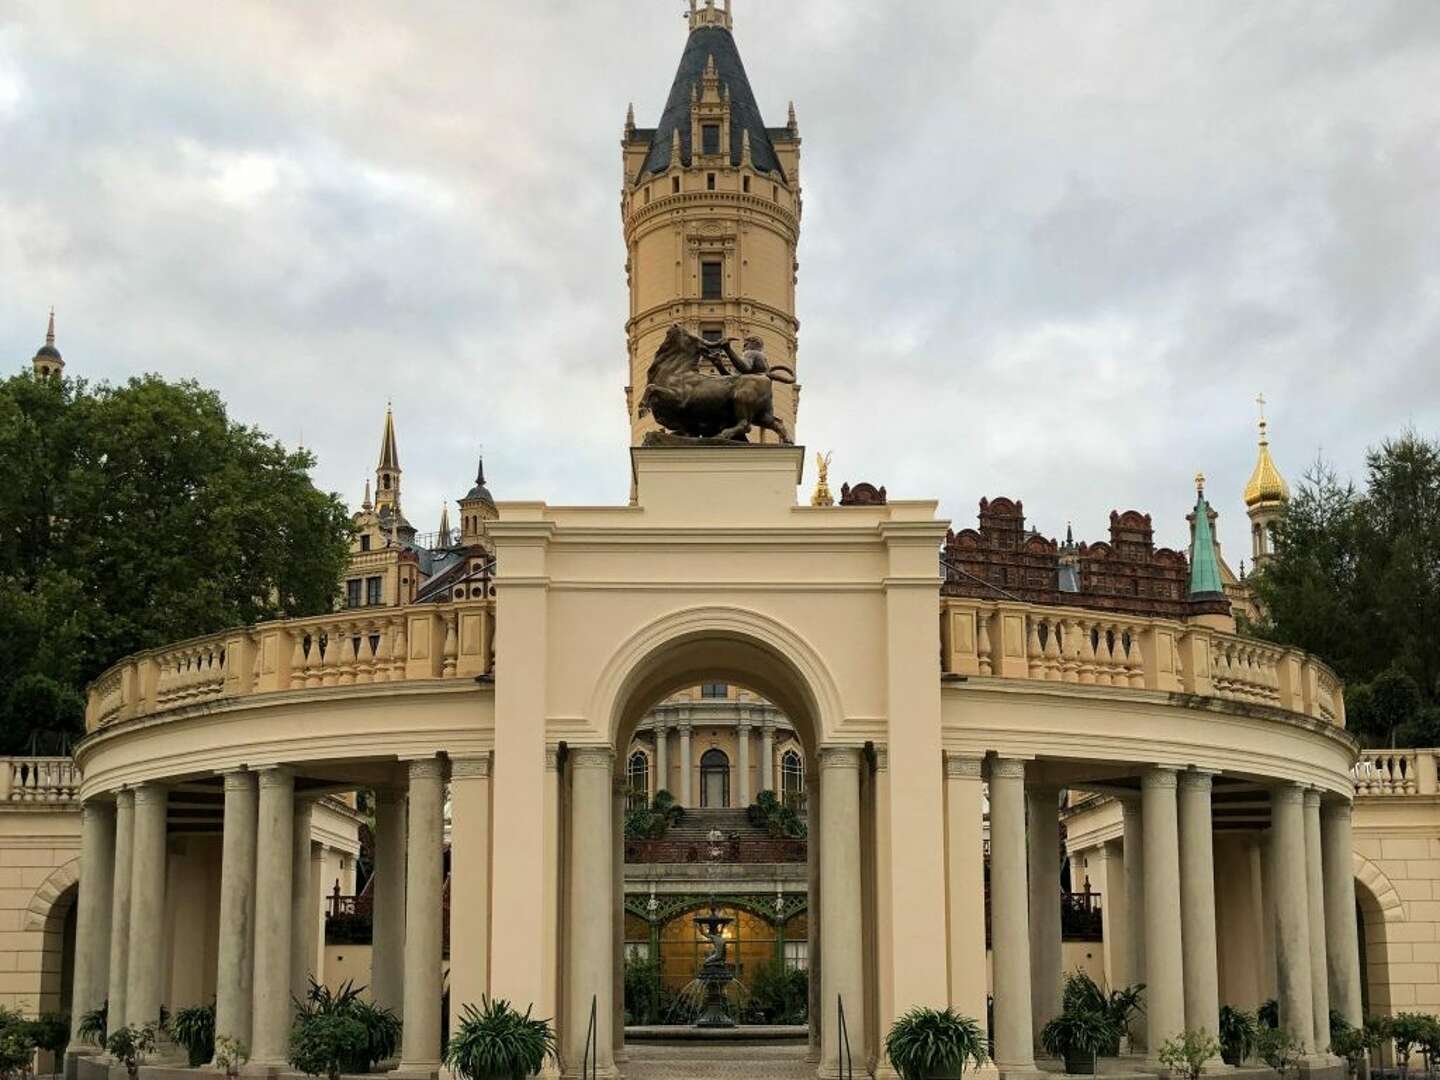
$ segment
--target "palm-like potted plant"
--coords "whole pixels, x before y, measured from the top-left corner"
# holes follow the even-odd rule
[[[1256,1017],[1252,1013],[1226,1005],[1221,1007],[1219,1014],[1219,1038],[1223,1060],[1228,1065],[1239,1066],[1255,1054],[1257,1048],[1258,1028]]]
[[[897,1019],[886,1038],[885,1050],[892,1064],[904,1080],[960,1080],[968,1062],[979,1068],[987,1062],[986,1041],[978,1022],[949,1008],[942,1010],[916,1006]]]
[[[556,1038],[549,1021],[533,1019],[529,1008],[522,1014],[503,999],[483,998],[480,1010],[469,1004],[463,1006],[459,1027],[451,1036],[445,1054],[445,1064],[465,1080],[518,1080],[537,1075],[547,1060],[556,1060]]]
[[[1093,1075],[1096,1071],[1096,1058],[1117,1045],[1120,1038],[1120,1029],[1108,1010],[1072,1007],[1067,1009],[1045,1025],[1041,1032],[1041,1043],[1046,1052],[1063,1059],[1066,1074]]]

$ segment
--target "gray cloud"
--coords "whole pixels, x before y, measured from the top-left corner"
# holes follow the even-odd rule
[[[1253,397],[1270,398],[1275,454],[1293,482],[1319,449],[1355,474],[1365,447],[1409,424],[1440,430],[1440,7],[1426,0],[1199,6],[1180,2],[867,4],[852,0],[736,1],[740,48],[770,123],[795,99],[803,132],[806,211],[800,259],[802,442],[836,451],[836,477],[885,482],[895,495],[941,497],[943,512],[968,525],[980,495],[1019,495],[1040,529],[1101,537],[1112,507],[1152,511],[1163,543],[1181,544],[1193,473],[1206,471],[1232,563],[1248,551],[1239,493],[1253,463]],[[317,481],[355,501],[373,464],[386,399],[395,401],[410,518],[432,529],[443,499],[464,492],[481,442],[496,495],[573,502],[623,501],[628,485],[618,134],[629,100],[643,125],[657,118],[683,43],[682,4],[656,0],[295,4],[10,0],[0,15],[0,339],[23,364],[54,302],[70,371],[112,381],[148,369],[218,387],[237,416],[318,452]]]

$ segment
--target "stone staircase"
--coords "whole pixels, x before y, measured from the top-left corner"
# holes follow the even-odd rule
[[[749,825],[745,809],[687,809],[679,822],[667,831],[666,838],[678,841],[707,841],[711,830],[719,830],[727,840],[738,834],[739,839],[766,839],[766,830]]]
[[[804,1043],[752,1043],[727,1041],[710,1043],[628,1044],[625,1049],[626,1059],[619,1067],[624,1080],[797,1080],[814,1078],[817,1066],[807,1061],[808,1045]]]

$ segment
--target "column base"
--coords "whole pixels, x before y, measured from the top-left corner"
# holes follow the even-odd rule
[[[1053,1075],[1042,1070],[1032,1062],[1011,1065],[992,1063],[995,1073],[999,1080],[1044,1080]]]
[[[386,1075],[394,1080],[439,1080],[442,1065],[440,1061],[428,1062],[402,1062]]]
[[[1348,1069],[1343,1059],[1329,1054],[1317,1053],[1302,1056],[1297,1063],[1299,1075],[1306,1080],[1345,1080],[1348,1074]]]
[[[593,1076],[602,1080],[620,1080],[620,1072],[612,1066],[599,1066],[596,1071],[586,1076]],[[582,1080],[582,1075],[577,1066],[576,1070],[566,1072],[562,1074],[565,1080]]]

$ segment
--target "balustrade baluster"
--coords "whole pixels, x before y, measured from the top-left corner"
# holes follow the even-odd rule
[[[1042,622],[1046,632],[1044,651],[1046,678],[1051,681],[1058,681],[1062,679],[1059,622],[1053,619],[1047,619]]]
[[[1096,624],[1086,621],[1077,622],[1078,632],[1077,681],[1082,684],[1093,685],[1097,682],[1097,658],[1093,640]]]
[[[1114,657],[1112,640],[1113,630],[1111,626],[1097,623],[1095,627],[1094,646],[1094,680],[1097,685],[1110,686],[1114,684],[1114,675],[1113,671]]]
[[[989,616],[982,612],[977,619],[978,628],[977,637],[977,650],[979,674],[983,676],[991,675],[993,671],[992,656],[992,648],[989,629]]]
[[[457,617],[453,611],[446,615],[445,620],[446,634],[445,638],[442,671],[443,677],[449,677],[455,674],[458,656]]]
[[[1035,616],[1031,615],[1027,617],[1027,640],[1026,647],[1028,671],[1029,677],[1033,680],[1042,680],[1046,677],[1043,650],[1040,643],[1039,630],[1039,623]]]
[[[391,680],[403,680],[407,673],[406,667],[408,658],[407,618],[402,612],[395,633],[395,647],[391,663]]]

